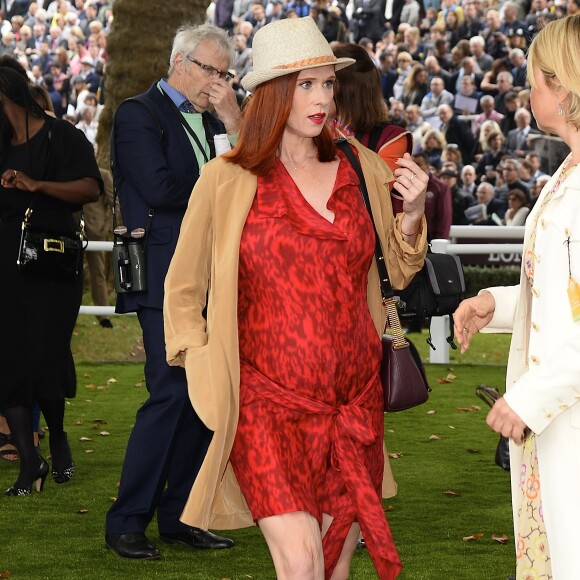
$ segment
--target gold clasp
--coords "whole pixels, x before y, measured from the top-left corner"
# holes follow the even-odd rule
[[[53,252],[64,253],[64,243],[62,240],[54,239],[44,239],[44,251],[49,252]]]

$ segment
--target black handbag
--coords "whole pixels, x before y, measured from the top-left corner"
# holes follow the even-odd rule
[[[405,410],[419,405],[427,401],[431,390],[428,384],[423,364],[415,347],[405,336],[400,321],[397,306],[397,301],[390,283],[382,249],[374,221],[367,188],[361,166],[346,140],[338,140],[337,145],[352,165],[360,180],[360,190],[366,207],[370,215],[375,234],[375,257],[379,273],[381,292],[386,313],[385,332],[382,337],[383,356],[381,364],[380,374],[383,391],[385,412],[395,412]]]
[[[460,259],[456,255],[428,252],[423,267],[414,277],[410,284],[404,289],[394,291],[399,297],[400,316],[403,320],[416,319],[430,319],[434,316],[440,316],[449,315],[449,334],[447,341],[452,348],[456,348],[453,338],[453,314],[465,296],[465,285],[464,274]],[[435,350],[430,333],[426,342]]]
[[[509,438],[500,435],[495,454],[495,463],[504,470],[510,472]],[[492,407],[495,402],[500,396],[499,392],[495,388],[484,385],[481,385],[476,388],[476,395],[489,406]]]
[[[74,238],[58,232],[43,231],[35,229],[29,222],[33,212],[32,203],[25,212],[23,221],[17,263],[22,272],[63,279],[72,279],[82,271],[84,231],[84,222],[81,211],[80,227]]]

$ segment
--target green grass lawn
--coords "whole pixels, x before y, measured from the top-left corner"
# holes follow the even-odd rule
[[[116,493],[126,443],[138,406],[147,398],[142,362],[130,362],[140,358],[138,323],[134,317],[114,318],[113,330],[99,328],[92,317],[84,316],[79,319],[73,343],[79,381],[77,397],[67,403],[66,425],[78,470],[67,485],[58,486],[48,479],[44,492],[23,498],[0,497],[0,578],[40,580],[131,579],[271,579],[275,576],[265,543],[256,528],[227,532],[238,544],[231,550],[196,553],[183,547],[161,545],[163,559],[155,562],[125,561],[104,549],[104,516]],[[387,447],[400,457],[390,460],[399,486],[399,495],[385,502],[385,509],[404,565],[403,580],[502,580],[515,569],[508,474],[493,464],[493,456],[498,437],[485,426],[485,411],[473,391],[480,382],[502,387],[509,336],[486,336],[476,337],[472,352],[458,361],[454,353],[450,366],[427,366],[433,392],[429,402],[419,408],[385,417]],[[366,550],[355,554],[351,579],[377,578]],[[17,466],[0,462],[0,489],[8,487],[16,478]],[[428,357],[426,343],[416,335],[412,335],[424,357]],[[158,540],[154,522],[148,530],[152,540]],[[507,535],[508,544],[502,544],[491,537]],[[436,382],[447,377],[452,382]],[[478,539],[464,541],[470,535]]]

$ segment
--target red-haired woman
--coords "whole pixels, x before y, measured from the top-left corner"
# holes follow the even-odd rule
[[[383,313],[377,271],[372,260],[376,238],[352,166],[335,146],[326,123],[332,101],[335,70],[351,64],[351,59],[337,59],[311,18],[279,20],[260,29],[253,40],[254,69],[241,83],[254,94],[247,107],[235,150],[205,165],[193,192],[166,281],[165,317],[168,363],[185,366],[193,407],[214,436],[181,519],[192,526],[225,528],[257,522],[265,537],[279,578],[300,579],[346,578],[361,526],[371,555],[381,578],[394,579],[401,567],[380,502],[384,465],[382,392],[379,375]],[[394,187],[405,198],[402,214],[393,216],[387,186],[391,172],[376,154],[353,142],[355,153],[360,159],[393,286],[404,286],[422,265],[425,249],[424,199],[427,177],[408,155],[399,160]]]

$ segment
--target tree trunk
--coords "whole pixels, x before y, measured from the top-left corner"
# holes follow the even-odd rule
[[[167,75],[173,38],[180,25],[187,23],[197,24],[204,22],[207,0],[118,0],[114,1],[114,24],[108,37],[107,48],[109,59],[106,67],[105,94],[105,106],[100,116],[97,142],[98,146],[98,161],[100,167],[109,168],[109,141],[114,113],[121,102],[128,97],[144,92],[158,79]]]

